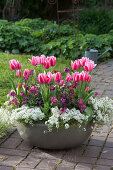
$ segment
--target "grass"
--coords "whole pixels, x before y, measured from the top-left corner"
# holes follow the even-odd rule
[[[15,72],[16,71],[10,70],[9,64],[9,60],[12,60],[13,58],[17,60],[21,63],[22,63],[22,70],[21,68],[22,72],[26,67],[26,69],[30,69],[32,70],[34,69],[34,65],[33,67],[28,60],[28,58],[32,59],[32,55],[27,55],[23,54],[19,55],[15,55],[6,53],[0,53],[0,103],[2,103],[6,101],[7,99],[7,95],[10,91],[11,89],[11,85],[9,77],[10,77],[14,80],[16,76],[14,76]],[[49,70],[51,71],[52,70],[58,70],[62,72],[64,67],[70,67],[70,60],[66,60],[63,58],[58,58],[57,61],[56,66],[52,68],[52,66]],[[39,67],[38,70],[39,73],[41,71],[41,67]]]

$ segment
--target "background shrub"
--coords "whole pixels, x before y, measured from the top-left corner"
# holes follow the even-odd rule
[[[0,21],[0,51],[3,51],[12,53],[16,54],[21,53],[28,53],[36,55],[40,55],[43,53],[48,56],[53,55],[57,57],[59,57],[63,56],[67,58],[76,58],[76,56],[80,56],[84,55],[84,51],[88,48],[92,48],[97,49],[101,52],[105,51],[108,47],[112,46],[113,42],[113,38],[112,29],[109,34],[100,34],[102,35],[88,34],[84,35],[79,32],[78,52],[76,49],[74,45],[78,43],[77,42],[75,43],[74,27],[69,25],[61,25],[59,31],[59,28],[56,22],[52,22],[38,18],[39,19],[25,19],[14,23],[3,20]],[[111,54],[107,53],[107,56]]]
[[[89,10],[87,9],[85,9],[79,12],[79,28],[82,33],[88,33],[97,34],[101,34],[108,33],[112,28],[113,30],[113,12],[112,10],[110,11],[104,8],[105,9],[98,9],[94,8]]]

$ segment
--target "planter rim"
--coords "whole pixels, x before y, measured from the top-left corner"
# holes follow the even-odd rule
[[[47,127],[48,129],[48,126],[46,124],[42,123],[38,123],[38,122],[33,124],[33,125],[28,124],[27,126],[24,125],[24,123],[21,123],[17,122],[17,126],[20,125],[26,126],[24,127],[28,128],[32,127],[36,126],[34,127],[38,126],[43,127]],[[92,121],[87,124],[79,124],[82,126],[80,127],[75,124],[71,125],[69,125],[69,128],[73,127],[80,128],[83,126],[83,127],[87,127],[90,123],[93,127],[94,125],[93,121]],[[63,127],[59,128],[55,128],[54,131],[55,129],[58,130],[60,129],[60,130],[65,128],[66,127]]]

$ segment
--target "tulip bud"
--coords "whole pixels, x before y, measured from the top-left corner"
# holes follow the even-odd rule
[[[17,77],[21,76],[21,71],[20,70],[16,70],[16,73]]]

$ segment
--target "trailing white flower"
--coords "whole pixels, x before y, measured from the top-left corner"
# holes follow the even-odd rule
[[[90,97],[89,101],[88,103],[92,105],[94,114],[93,113],[93,118],[95,119],[97,123],[103,124],[107,124],[108,126],[109,127],[113,125],[113,100],[107,97],[100,98],[96,98]]]
[[[68,122],[73,119],[78,122],[82,124],[84,120],[88,120],[88,116],[86,116],[83,114],[78,110],[77,110],[74,108],[70,110],[71,109],[66,109],[66,112],[62,114],[61,114],[59,109],[57,108],[59,107],[56,107],[51,109],[52,115],[53,116],[49,117],[49,120],[44,123],[49,127],[47,128],[51,131],[53,126],[56,126],[54,127],[59,128],[60,121],[64,121],[63,122],[65,126],[65,129],[68,129],[69,127],[69,126]]]
[[[65,123],[71,120],[72,119],[74,119],[80,123],[84,122],[83,121],[88,119],[88,116],[86,116],[80,112],[80,111],[75,109],[74,107],[73,109],[69,110],[71,109],[67,109],[65,113],[61,114],[60,117],[63,121]]]
[[[0,108],[0,122],[5,124],[10,125],[11,123],[10,119],[11,113],[11,111],[7,109],[3,108]]]
[[[52,116],[48,118],[50,119],[44,123],[48,126],[49,131],[51,131],[53,126],[56,126],[56,128],[59,128],[59,124],[60,110],[57,108],[59,107],[54,107],[56,108],[51,108]]]
[[[46,116],[44,114],[39,107],[35,107],[31,108],[27,106],[23,105],[23,106],[17,109],[12,110],[12,113],[11,118],[12,122],[14,122],[20,120],[24,120],[26,124],[27,123],[28,123],[32,124],[34,120],[36,123],[36,121],[41,120]]]
[[[69,124],[66,123],[65,125],[65,129],[68,129],[70,127]]]

